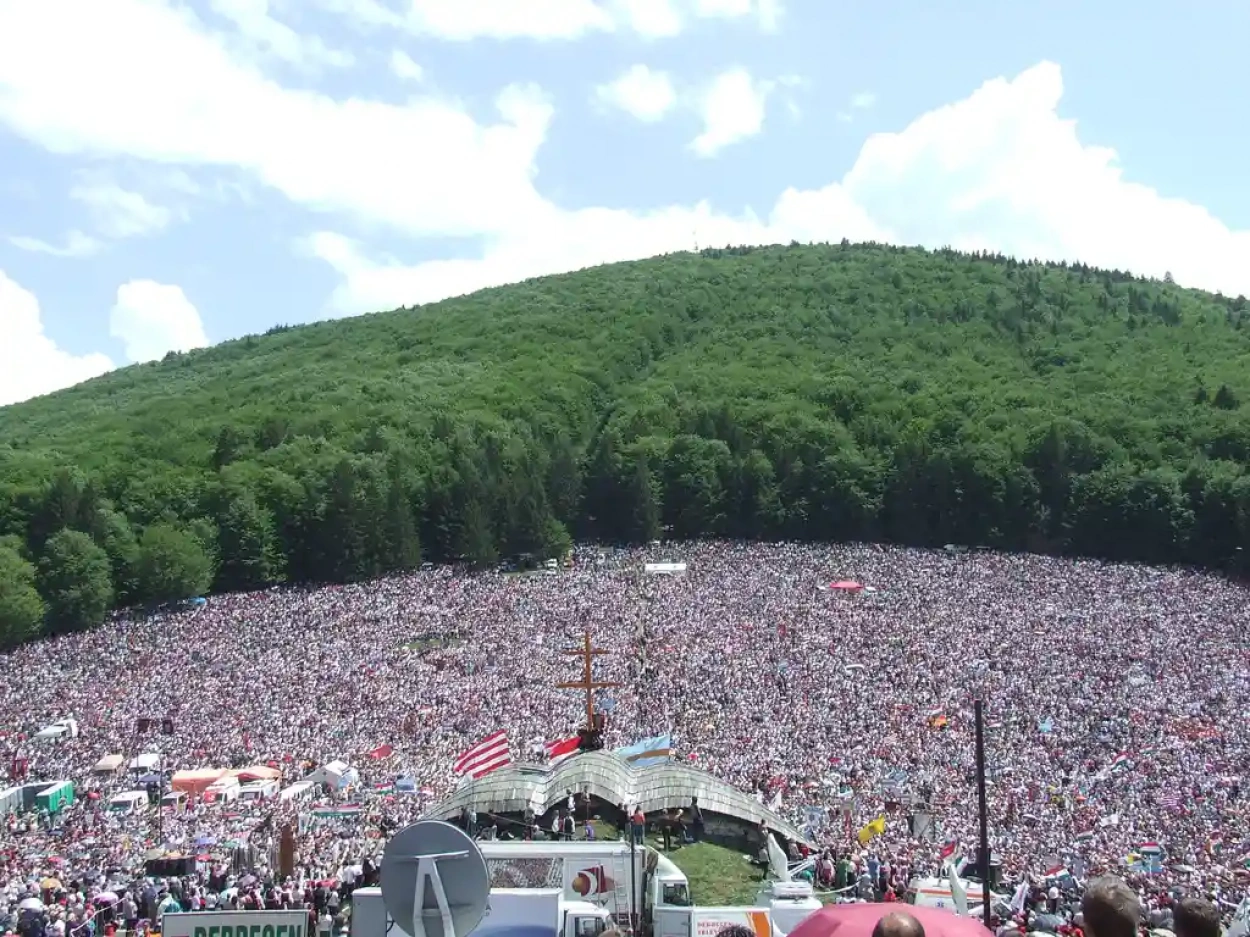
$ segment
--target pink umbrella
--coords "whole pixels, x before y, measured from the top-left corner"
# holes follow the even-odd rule
[[[831,583],[828,587],[830,590],[849,591],[857,592],[863,589],[863,585],[857,582],[848,580],[844,581],[839,581]]]
[[[886,914],[897,911],[913,915],[923,926],[926,937],[989,937],[989,932],[978,918],[964,917],[945,910],[894,903],[852,904],[830,905],[804,919],[795,930],[790,932],[789,937],[869,937],[878,921]]]

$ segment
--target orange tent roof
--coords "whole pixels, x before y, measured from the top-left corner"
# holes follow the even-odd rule
[[[262,765],[256,765],[230,772],[238,777],[241,782],[261,780],[275,780],[281,778],[281,772],[277,769]]]
[[[208,768],[204,769],[184,770],[173,773],[170,784],[173,790],[191,793],[201,793],[217,780],[227,773],[224,769]]]

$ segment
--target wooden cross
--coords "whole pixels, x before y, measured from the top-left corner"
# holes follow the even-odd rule
[[[594,657],[608,655],[609,651],[593,647],[588,628],[584,633],[582,648],[569,649],[562,652],[567,655],[581,657],[583,661],[583,680],[558,683],[557,688],[584,690],[586,697],[587,730],[593,730],[595,725],[594,691],[597,689],[618,687],[622,684],[615,682],[594,682],[592,668]]]

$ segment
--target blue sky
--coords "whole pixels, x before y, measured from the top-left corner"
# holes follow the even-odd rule
[[[55,390],[117,366],[290,323],[420,303],[516,279],[713,243],[867,238],[1089,261],[1230,293],[1250,293],[1250,186],[1245,173],[1250,75],[1239,65],[1250,30],[1250,4],[1133,2],[821,2],[802,0],[0,0],[0,405]]]

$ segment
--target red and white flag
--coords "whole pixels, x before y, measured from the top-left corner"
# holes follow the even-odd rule
[[[561,740],[546,743],[545,748],[548,759],[548,766],[552,767],[578,752],[580,741],[579,737],[575,736]]]
[[[497,769],[512,763],[508,738],[505,731],[501,730],[488,736],[459,755],[454,765],[455,773],[480,778]]]

